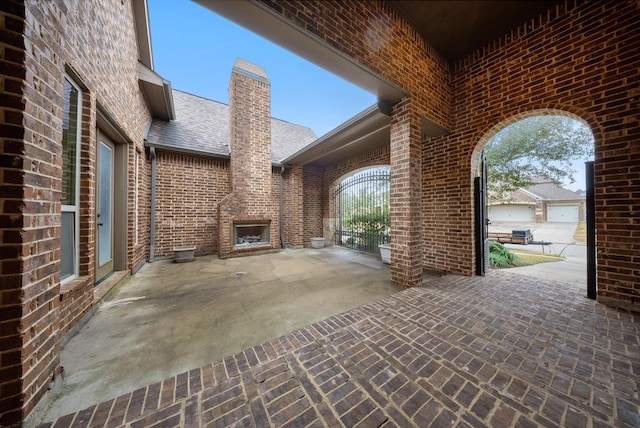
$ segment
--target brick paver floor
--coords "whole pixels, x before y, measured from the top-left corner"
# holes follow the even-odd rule
[[[640,316],[611,309],[584,298],[585,290],[574,285],[528,277],[496,270],[484,278],[446,276],[416,288],[405,290],[371,304],[330,318],[264,344],[62,418],[42,426],[216,427],[233,426],[260,427],[272,426],[459,427],[495,426],[500,427],[566,426],[571,427],[640,426]]]

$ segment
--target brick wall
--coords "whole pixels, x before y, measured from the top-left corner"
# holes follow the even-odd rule
[[[1,172],[3,189],[1,204],[2,263],[1,268],[0,367],[0,425],[7,426],[20,423],[43,397],[59,369],[59,345],[61,337],[85,315],[92,305],[93,291],[95,228],[94,192],[95,182],[96,108],[98,103],[108,112],[130,143],[126,149],[131,159],[136,148],[141,149],[149,114],[137,84],[137,51],[131,2],[118,0],[77,2],[70,6],[63,2],[44,2],[33,0],[8,0],[0,4],[3,33],[0,79],[3,93],[0,110],[3,119]],[[65,70],[82,88],[81,166],[80,181],[79,278],[60,286],[60,239],[63,85]],[[130,266],[138,263],[142,252],[130,248],[127,261]],[[130,171],[128,192],[133,191]],[[129,206],[129,219],[133,218],[133,207]],[[133,227],[129,225],[129,236],[133,236]]]
[[[157,157],[156,186],[156,224],[155,257],[160,258],[173,257],[174,246],[196,245],[195,253],[199,255],[218,253],[218,241],[217,206],[224,197],[230,193],[229,160],[193,156],[159,151]]]
[[[493,47],[457,65],[454,80],[456,132],[452,137],[435,141],[430,147],[443,147],[452,162],[444,164],[427,153],[426,163],[438,175],[444,174],[456,165],[475,164],[479,151],[490,137],[509,123],[537,114],[563,114],[580,119],[589,125],[595,138],[596,212],[598,250],[598,295],[600,300],[611,304],[639,308],[638,288],[640,243],[640,228],[635,220],[639,209],[640,162],[640,84],[637,78],[640,65],[640,29],[637,24],[640,14],[636,0],[615,2],[589,2],[566,12],[562,7],[550,15],[550,21],[536,20],[516,31],[512,40],[502,40]],[[469,177],[462,174],[449,181],[438,191],[448,193],[459,187],[468,187]],[[429,228],[430,232],[441,233],[449,227],[447,223]],[[461,204],[471,203],[471,191],[462,194]],[[471,239],[470,227],[464,225],[464,239]]]
[[[57,106],[62,104],[60,58],[63,24],[58,18],[61,12],[55,4],[44,5],[46,12],[54,16],[44,27],[42,11],[30,12],[22,1],[5,1],[0,4],[3,38],[0,49],[2,96],[0,100],[0,113],[3,118],[0,142],[2,146],[0,220],[1,248],[0,276],[0,426],[18,424],[44,394],[59,365],[59,227],[61,170],[57,159],[61,156],[61,117],[57,115]],[[31,38],[25,40],[24,33],[29,31]]]
[[[406,97],[403,101],[394,106],[390,129],[391,198],[391,283],[400,286],[411,286],[418,285],[422,280],[422,274],[423,268],[421,259],[423,242],[421,218],[422,214],[422,195],[421,191],[422,183],[422,153],[420,141],[421,133],[420,117],[413,105],[415,101]]]
[[[534,197],[520,190],[516,190],[508,193],[506,197],[504,202],[508,203],[513,202],[524,202],[531,203],[535,201]],[[503,201],[493,201],[496,203],[499,203]]]
[[[306,241],[304,240],[306,225],[304,221],[304,202],[305,194],[303,186],[304,184],[304,172],[303,167],[297,166],[286,168],[283,178],[283,211],[282,209],[283,220],[284,240],[286,245],[296,248],[302,248]],[[280,176],[279,168],[273,170],[279,175],[274,177],[274,183],[277,187],[275,194],[278,199],[280,192],[279,184]]]
[[[196,255],[217,254],[219,246],[219,225],[217,219],[217,208],[221,201],[231,194],[229,160],[197,157],[181,154],[159,151],[157,159],[156,197],[156,238],[155,258],[173,258],[173,247],[180,245],[196,245]],[[283,202],[284,238],[286,244],[298,248],[302,247],[309,239],[304,239],[308,227],[303,219],[304,206],[307,189],[303,189],[303,167],[287,167],[282,181],[284,194]],[[272,167],[269,199],[278,203],[272,214],[276,227],[279,223],[280,167]],[[322,225],[322,213],[318,211],[318,216],[309,220]],[[274,238],[279,243],[279,233]]]
[[[303,237],[303,245],[307,246],[310,245],[310,237],[323,237],[323,209],[325,202],[326,189],[324,183],[324,169],[317,167],[305,166],[303,170],[303,192],[304,196],[303,209],[304,224]]]
[[[452,131],[448,137],[423,139],[421,155],[412,150],[416,142],[403,142],[402,148],[392,147],[393,156],[415,165],[415,160],[422,158],[422,235],[424,240],[423,265],[428,268],[472,275],[474,267],[472,183],[477,171],[479,153],[487,140],[510,123],[537,114],[563,114],[580,119],[590,126],[595,137],[596,213],[598,240],[598,287],[600,300],[637,308],[640,303],[637,279],[639,275],[637,259],[640,252],[637,225],[639,171],[637,166],[640,152],[638,116],[640,91],[637,78],[639,66],[639,4],[637,0],[615,2],[601,1],[562,4],[450,67],[382,2],[298,2],[263,0],[264,5],[287,20],[409,92],[411,115],[429,117]],[[411,171],[404,181],[393,180],[394,187],[403,186],[413,193],[414,178]]]
[[[60,58],[63,23],[55,18],[47,23],[44,15],[51,14],[58,18],[61,12],[56,5],[49,4],[34,12],[21,2],[4,2],[1,7],[3,24],[7,37],[3,39],[3,89],[2,104],[4,128],[2,138],[3,168],[2,175],[3,194],[2,203],[2,288],[0,328],[0,357],[2,361],[0,372],[0,426],[10,425],[19,421],[32,409],[45,392],[52,377],[57,374],[59,361],[59,240],[60,186],[61,170],[58,161],[61,155],[61,118],[57,109],[62,104],[61,63]],[[23,39],[25,33],[30,34],[31,38]]]
[[[134,274],[148,259],[149,255],[150,233],[151,199],[150,189],[151,181],[151,164],[146,151],[136,145],[134,149],[137,154],[138,170],[138,176],[137,180],[138,184],[136,190],[136,179],[132,175],[132,180],[131,184],[132,190],[129,194],[131,207],[134,211],[136,203],[134,195],[137,191],[138,220],[137,225],[134,216],[129,223],[129,235],[132,236],[130,243],[131,253],[129,260],[129,270]],[[130,160],[130,169],[135,175],[135,155]],[[136,227],[137,229],[137,241],[136,238]],[[135,217],[135,210],[133,214]]]

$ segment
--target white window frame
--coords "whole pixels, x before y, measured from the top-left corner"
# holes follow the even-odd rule
[[[134,157],[135,163],[134,171],[135,177],[134,204],[135,208],[134,223],[134,245],[137,245],[139,242],[139,189],[139,169],[140,153],[136,149]]]
[[[76,147],[75,196],[75,205],[61,205],[61,212],[69,212],[73,213],[74,217],[73,244],[73,257],[74,273],[61,280],[62,285],[78,277],[79,275],[79,234],[80,222],[79,217],[80,185],[81,141],[82,117],[82,90],[76,82],[70,76],[65,73],[64,78],[78,91],[77,122],[77,136]]]

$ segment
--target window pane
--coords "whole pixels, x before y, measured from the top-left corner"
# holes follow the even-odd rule
[[[61,279],[64,279],[75,274],[74,264],[75,256],[75,244],[74,246],[75,238],[75,212],[62,212],[62,222],[61,245]]]
[[[135,191],[134,195],[135,201],[135,207],[134,230],[134,243],[138,245],[139,239],[139,234],[138,230],[139,224],[139,168],[140,155],[136,150],[135,155]]]
[[[76,205],[76,176],[77,166],[78,114],[78,90],[65,78],[64,85],[63,133],[63,166],[62,189],[62,205]]]

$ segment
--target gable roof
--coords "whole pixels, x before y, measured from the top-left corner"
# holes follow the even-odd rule
[[[538,199],[549,200],[575,200],[584,199],[584,196],[576,192],[562,188],[559,184],[551,182],[544,182],[535,184],[528,187],[523,190],[531,194]]]
[[[148,133],[146,145],[167,150],[208,156],[223,157],[229,157],[229,105],[173,89],[173,98],[175,109],[175,120],[167,121],[154,119]],[[272,162],[278,164],[287,157],[313,142],[317,138],[314,132],[309,128],[271,117],[272,149]]]

